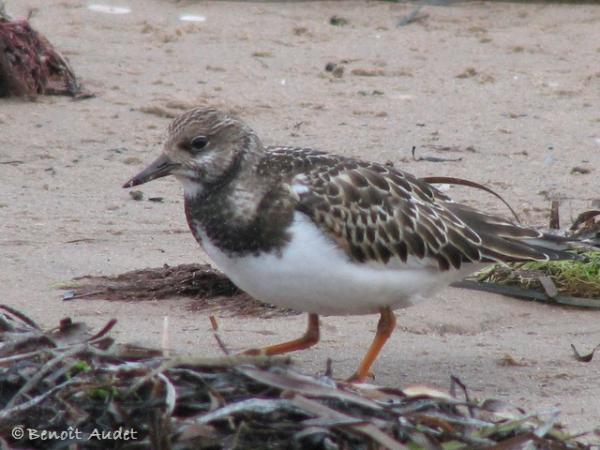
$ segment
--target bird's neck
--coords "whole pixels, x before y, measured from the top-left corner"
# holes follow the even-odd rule
[[[196,188],[196,195],[192,195],[194,188],[188,187],[187,191],[190,195],[185,195],[185,210],[188,224],[196,239],[200,241],[203,234],[222,247],[236,253],[244,249],[263,250],[278,247],[281,233],[270,231],[274,237],[265,238],[266,223],[278,222],[285,216],[284,223],[291,219],[291,208],[288,214],[270,207],[265,199],[280,196],[273,188],[272,180],[257,174],[257,166],[262,155],[258,152],[246,155],[233,165],[231,173],[224,174],[218,182]]]
[[[191,203],[204,203],[208,201],[213,201],[217,197],[222,199],[241,187],[256,185],[258,180],[254,179],[257,165],[264,153],[262,147],[251,150],[247,150],[236,155],[230,162],[227,168],[216,178],[208,179],[200,174],[196,177],[181,177],[180,181],[183,187],[185,201]]]

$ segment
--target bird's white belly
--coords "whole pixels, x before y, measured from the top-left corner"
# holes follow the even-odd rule
[[[360,264],[351,261],[342,249],[326,236],[302,213],[296,212],[290,231],[291,240],[278,256],[275,252],[258,256],[230,257],[214,246],[201,229],[197,230],[202,237],[202,245],[205,251],[218,267],[240,288],[258,300],[301,311],[329,315],[369,314],[378,312],[382,307],[402,308],[411,305],[411,301],[435,291],[479,268],[475,267],[459,271],[454,270],[439,272],[435,266],[426,266],[424,262],[414,259],[404,263],[392,260],[386,265],[379,263]]]

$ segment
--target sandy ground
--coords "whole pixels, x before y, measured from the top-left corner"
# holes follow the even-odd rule
[[[171,346],[179,352],[218,354],[206,313],[190,313],[190,299],[137,303],[94,301],[63,302],[57,284],[83,274],[115,274],[132,269],[207,260],[185,227],[181,190],[174,179],[143,186],[145,197],[164,197],[165,202],[133,201],[121,184],[157,155],[169,115],[202,103],[232,109],[252,124],[266,143],[306,145],[383,162],[388,161],[416,174],[466,177],[484,183],[503,194],[531,225],[545,225],[550,198],[563,198],[562,215],[566,221],[598,197],[598,171],[600,167],[600,7],[591,6],[461,2],[448,7],[425,6],[426,19],[398,29],[394,24],[414,6],[381,2],[194,3],[145,0],[123,0],[112,4],[131,7],[131,14],[113,15],[89,11],[86,2],[70,0],[8,1],[8,10],[21,16],[36,7],[33,22],[67,57],[96,98],[77,102],[64,98],[40,98],[36,103],[2,99],[0,105],[0,301],[19,308],[47,327],[66,315],[99,326],[113,316],[119,319],[116,332],[119,339],[159,346],[164,315],[169,315]],[[600,342],[600,312],[564,309],[450,288],[432,300],[398,312],[398,328],[375,365],[378,383],[400,386],[421,382],[447,388],[450,374],[460,377],[476,396],[500,398],[534,410],[561,409],[563,420],[576,432],[600,424],[600,358],[586,365],[572,360],[571,342],[585,352]],[[322,371],[329,356],[336,375],[343,377],[352,373],[373,335],[377,317],[323,318],[323,341],[313,349],[297,354],[298,365],[308,372]],[[303,315],[268,320],[224,315],[219,318],[222,337],[233,350],[280,341],[301,334],[306,323]],[[505,215],[503,206],[483,192],[463,189],[452,194],[475,205]],[[436,163],[411,160],[410,149],[415,144],[419,155],[462,159],[456,162]],[[184,23],[178,19],[184,13],[206,16],[205,23]],[[323,69],[330,61],[344,68],[340,78]],[[334,14],[346,19],[345,27],[328,24]],[[571,174],[575,166],[591,170],[589,174]],[[504,365],[507,354],[520,365]]]

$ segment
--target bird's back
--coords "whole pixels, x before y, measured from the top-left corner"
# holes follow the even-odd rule
[[[258,168],[266,174],[275,174],[283,180],[289,182],[298,199],[295,209],[306,215],[324,232],[344,249],[352,260],[360,262],[376,261],[385,264],[394,258],[406,262],[409,257],[436,263],[440,270],[459,269],[464,263],[561,259],[572,258],[573,254],[562,251],[568,247],[568,241],[455,202],[448,196],[429,184],[404,171],[376,163],[362,161],[310,149],[286,147],[269,148]]]

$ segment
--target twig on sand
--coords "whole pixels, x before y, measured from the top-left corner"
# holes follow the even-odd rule
[[[217,343],[219,347],[225,355],[230,355],[230,352],[221,338],[218,332],[218,324],[216,319],[214,315],[210,315],[212,316],[209,316],[209,321],[210,320],[213,332],[213,336]]]
[[[420,4],[415,7],[410,13],[398,21],[397,27],[401,27],[425,18],[429,16],[427,14],[419,15],[419,11],[420,12],[424,5]]]

